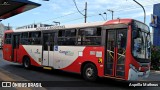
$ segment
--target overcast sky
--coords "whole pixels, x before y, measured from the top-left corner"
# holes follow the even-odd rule
[[[67,24],[82,23],[84,22],[84,17],[79,13],[78,12],[73,2],[73,0],[52,0],[48,1],[38,0],[29,0],[35,2],[42,4],[41,5],[41,6],[32,10],[28,11],[18,15],[12,17],[2,21],[3,24],[7,25],[8,23],[15,28],[17,27],[35,23],[41,23],[50,24],[54,24],[53,21],[56,21],[61,22],[61,25]],[[88,3],[87,22],[104,21],[104,19],[98,14],[102,13],[103,15],[105,19],[106,17],[106,15],[103,14],[105,12],[107,13],[107,20],[111,20],[111,13],[106,10],[109,9],[110,9],[114,11],[114,18],[131,18],[139,20],[143,22],[143,11],[141,7],[132,0],[75,0],[80,11],[82,11],[83,14],[84,12],[85,2],[87,2]],[[146,24],[149,25],[151,16],[150,16],[153,12],[153,4],[160,3],[160,0],[136,0],[140,3],[145,7],[147,17],[146,18]]]

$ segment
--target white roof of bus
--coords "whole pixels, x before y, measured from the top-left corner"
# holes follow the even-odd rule
[[[99,22],[95,22],[85,23],[77,24],[65,25],[61,25],[65,27],[63,28],[57,28],[60,29],[65,29],[78,28],[90,27],[99,26],[103,26],[101,25],[105,24],[106,21],[103,21]],[[29,29],[22,29],[14,30],[14,32],[19,32],[32,31],[40,31],[44,29],[37,30],[37,28],[31,28]],[[51,28],[45,30],[58,30],[56,29],[52,29],[54,28],[50,29]],[[49,28],[47,27],[38,27],[41,28]],[[57,26],[51,26],[54,27],[59,27]],[[49,27],[51,27],[50,25]]]

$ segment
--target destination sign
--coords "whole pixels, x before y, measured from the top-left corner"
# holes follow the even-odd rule
[[[39,27],[35,29],[37,30],[47,30],[60,29],[64,29],[65,28],[64,24],[63,26],[56,26],[44,27]]]

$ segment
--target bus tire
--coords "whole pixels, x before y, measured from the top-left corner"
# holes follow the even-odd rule
[[[24,68],[28,69],[32,66],[31,65],[29,57],[24,57],[23,62],[23,64]]]
[[[97,70],[96,66],[94,64],[90,63],[86,64],[83,68],[82,75],[85,80],[92,81],[96,81],[98,77]]]

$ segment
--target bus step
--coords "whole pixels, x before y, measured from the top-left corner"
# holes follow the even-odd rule
[[[54,68],[50,67],[43,67],[43,69],[53,70],[52,69]]]

